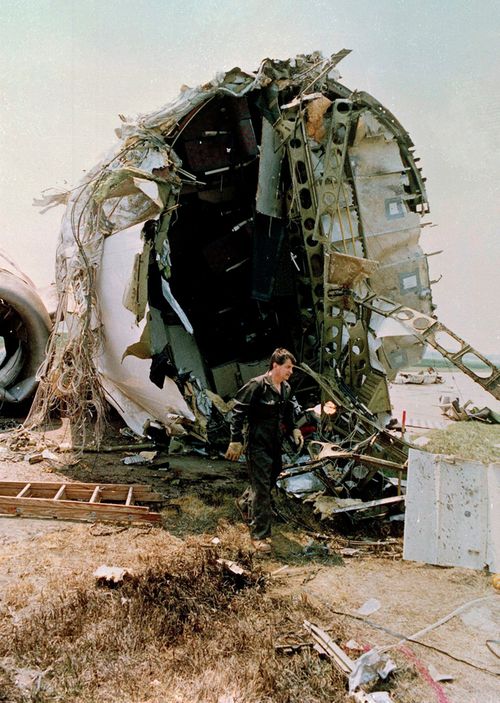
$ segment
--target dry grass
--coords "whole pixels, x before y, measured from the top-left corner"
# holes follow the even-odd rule
[[[331,626],[331,614],[325,604],[301,597],[311,563],[317,563],[315,570],[339,561],[334,551],[346,541],[339,537],[330,543],[332,554],[325,556],[322,550],[305,557],[303,550],[311,539],[294,524],[276,523],[272,559],[252,556],[249,534],[234,506],[234,496],[197,486],[198,495],[181,495],[164,513],[165,523],[185,540],[158,528],[142,527],[125,528],[111,525],[62,524],[60,529],[43,534],[33,527],[33,538],[4,545],[3,566],[8,578],[0,598],[0,701],[23,703],[305,703],[345,701],[346,682],[330,661],[322,659],[309,647],[289,656],[276,651],[275,645],[308,638],[301,627],[304,619]],[[103,563],[128,568],[133,576],[117,588],[98,588],[92,572]],[[390,688],[400,703],[415,703],[415,675],[403,669]],[[260,567],[275,571],[282,563],[303,565],[295,581],[291,576],[280,589],[281,575],[269,580]],[[336,618],[330,633],[340,644],[354,635]],[[242,577],[231,573],[216,561],[220,558],[235,560],[248,572]],[[322,527],[309,512],[292,511],[295,519],[306,528]],[[21,671],[29,681],[34,672],[33,684],[21,688],[14,681]],[[284,504],[278,499],[281,515],[288,520]],[[216,548],[211,541],[216,535],[220,540]]]
[[[187,494],[176,499],[163,511],[164,518],[163,523],[165,528],[172,534],[178,536],[201,534],[216,531],[220,521],[238,522],[240,517],[235,505],[235,496],[213,494],[200,497],[192,494]]]
[[[424,450],[434,453],[451,454],[467,459],[489,463],[490,462],[500,461],[500,425],[491,425],[475,421],[458,422],[442,430],[436,430],[429,434],[430,442],[424,446]]]
[[[4,667],[0,672],[0,701],[32,700],[41,703],[56,701],[87,703],[105,701],[156,703],[179,701],[197,703],[244,702],[307,703],[345,700],[345,681],[330,663],[320,660],[316,653],[305,650],[291,657],[274,653],[274,639],[289,632],[298,632],[304,617],[321,619],[321,613],[304,600],[270,597],[264,593],[265,580],[261,571],[253,566],[251,555],[239,547],[233,555],[247,570],[244,575],[233,574],[218,563],[220,551],[202,546],[202,540],[192,540],[165,555],[153,554],[143,568],[120,586],[112,589],[99,587],[87,579],[76,578],[46,599],[43,605],[14,620],[4,613],[0,627],[0,657],[4,657]],[[13,687],[14,668],[29,668],[47,672],[38,691],[32,690],[28,697],[20,698]],[[236,529],[232,539],[244,541]],[[14,658],[9,667],[5,666],[7,656]]]

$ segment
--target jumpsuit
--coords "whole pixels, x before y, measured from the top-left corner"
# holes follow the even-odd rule
[[[281,382],[281,393],[277,390],[267,373],[249,380],[236,394],[231,425],[231,441],[243,443],[245,421],[247,425],[247,436],[246,451],[251,490],[252,515],[251,532],[254,539],[264,539],[270,536],[272,515],[271,498],[271,491],[282,468],[282,444],[283,432],[291,433],[294,427],[290,385],[285,381]]]

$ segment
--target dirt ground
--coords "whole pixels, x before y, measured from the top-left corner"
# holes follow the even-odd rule
[[[0,481],[72,481],[149,484],[165,497],[161,527],[116,525],[0,516],[0,665],[0,701],[106,701],[146,703],[193,701],[221,703],[348,700],[344,680],[327,678],[334,664],[322,662],[312,648],[301,646],[312,642],[302,627],[304,618],[336,633],[335,639],[353,659],[372,646],[393,646],[388,653],[396,663],[398,673],[390,683],[380,681],[374,690],[389,691],[392,701],[413,702],[494,703],[500,699],[500,663],[486,641],[500,639],[500,599],[488,573],[458,568],[442,568],[402,560],[402,537],[367,533],[346,534],[323,526],[331,538],[321,541],[293,521],[294,510],[283,509],[274,529],[271,557],[252,554],[250,538],[233,501],[245,484],[245,466],[202,455],[161,455],[169,465],[160,467],[123,465],[123,458],[135,450],[76,455],[57,451],[56,458],[30,464],[27,458],[45,448],[53,450],[70,440],[68,425],[63,422],[26,444],[26,436],[13,448],[9,432],[0,433]],[[128,687],[119,669],[103,669],[106,651],[92,653],[82,672],[97,671],[98,685],[84,673],[60,674],[64,649],[76,638],[49,628],[57,602],[74,606],[75,594],[87,598],[97,589],[93,573],[101,564],[123,567],[138,575],[170,554],[191,555],[193,551],[243,563],[260,584],[251,603],[252,616],[245,610],[235,620],[223,619],[227,648],[236,628],[258,614],[253,637],[267,633],[260,647],[272,652],[272,675],[261,662],[249,673],[250,660],[260,658],[255,648],[247,651],[248,639],[234,638],[234,650],[222,653],[225,663],[203,663],[215,633],[196,624],[184,639],[184,655],[167,647],[155,657],[144,647],[139,674],[132,657],[128,665],[137,683]],[[31,620],[41,632],[47,626],[46,639],[60,640],[61,649],[43,653],[33,632],[26,631],[24,644],[19,645],[16,627],[22,633]],[[468,602],[470,606],[421,638],[424,645],[399,641],[437,621]],[[127,441],[119,432],[120,422],[115,422],[105,443],[125,445]],[[371,615],[361,615],[357,611],[372,598],[380,605]],[[284,654],[286,642],[299,642],[301,654]],[[437,672],[452,678],[438,683]],[[191,669],[183,670],[187,650]]]

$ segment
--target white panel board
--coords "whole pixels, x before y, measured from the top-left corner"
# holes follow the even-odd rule
[[[500,570],[500,543],[498,511],[498,503],[500,488],[500,464],[486,464],[411,449],[409,459],[403,558],[433,564],[468,567],[482,570],[487,564],[492,572]]]
[[[142,251],[143,243],[141,237],[142,223],[106,239],[104,245],[102,261],[97,282],[97,290],[103,324],[106,334],[102,353],[98,359],[98,370],[109,401],[115,407],[129,427],[139,435],[143,435],[145,423],[149,420],[156,420],[168,426],[173,422],[172,415],[194,420],[192,412],[173,380],[166,376],[163,388],[158,388],[149,379],[151,360],[129,356],[121,361],[123,353],[128,346],[139,341],[145,325],[145,318],[137,325],[134,314],[123,306],[123,293],[128,284],[133,267],[135,253]]]

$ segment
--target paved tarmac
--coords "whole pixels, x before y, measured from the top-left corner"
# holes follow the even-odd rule
[[[472,400],[474,406],[480,408],[487,407],[500,413],[500,402],[478,384],[460,370],[452,371],[437,369],[443,379],[443,383],[424,385],[390,383],[390,395],[393,408],[392,415],[401,422],[403,410],[406,410],[406,426],[410,428],[439,429],[456,422],[442,415],[439,405],[439,398],[443,395],[449,396],[453,399],[458,398],[459,405],[463,406],[468,400]]]

